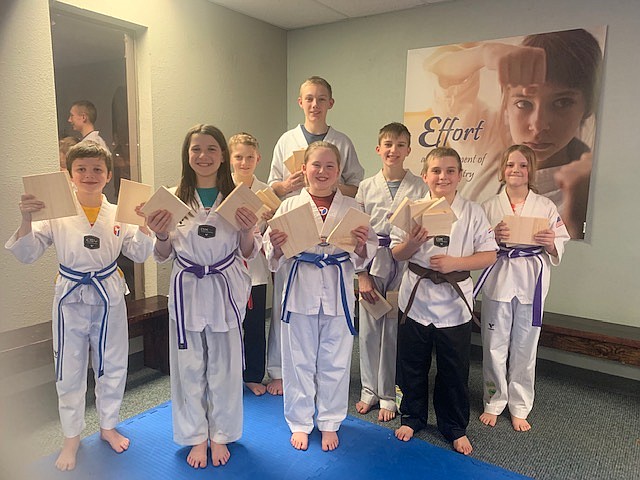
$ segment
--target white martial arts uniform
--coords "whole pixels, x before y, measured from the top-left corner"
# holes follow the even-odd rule
[[[269,269],[263,251],[247,262],[251,283],[251,301],[247,308],[244,325],[245,365],[244,378],[246,382],[260,383],[263,379],[265,367],[265,353],[266,349],[265,338],[266,304],[266,292],[268,284],[271,280],[271,273]],[[266,183],[262,182],[254,174],[250,190],[255,193],[269,187]],[[264,233],[267,226],[266,221],[259,219],[257,226],[259,232]],[[238,183],[236,176],[234,174],[234,183]]]
[[[160,256],[157,249],[153,250],[155,259],[161,263],[173,259],[169,303],[169,324],[172,406],[174,442],[184,445],[196,445],[209,439],[221,445],[238,440],[242,433],[242,350],[240,329],[249,296],[251,281],[239,247],[240,233],[214,211],[222,200],[221,193],[211,209],[205,209],[198,196],[198,208],[180,222],[170,234],[172,250],[168,258]],[[215,265],[224,259],[229,259],[229,266],[220,273],[208,274],[199,279],[194,273],[183,272],[180,257],[203,267]],[[178,349],[180,316],[183,311],[187,348]],[[261,236],[255,232],[253,250],[248,261],[257,255],[261,245]],[[182,289],[178,288],[182,276]]]
[[[545,251],[536,257],[510,258],[500,255],[482,287],[482,337],[483,343],[484,411],[499,416],[507,405],[511,414],[519,418],[527,418],[533,406],[536,356],[540,327],[532,325],[534,294],[537,278],[542,266],[542,311],[549,286],[551,265],[559,265],[569,235],[558,214],[555,204],[547,198],[529,191],[520,215],[530,217],[543,217],[548,219],[550,228],[555,231],[555,244],[558,254],[556,258]],[[492,226],[497,225],[506,215],[514,215],[508,195],[504,191],[482,204]],[[519,248],[532,247],[523,245]]]
[[[313,429],[313,417],[317,410],[317,426],[320,431],[337,431],[347,414],[350,367],[353,338],[348,327],[341,294],[339,268],[342,269],[349,315],[352,319],[355,296],[353,289],[354,268],[362,268],[375,253],[379,241],[371,227],[366,247],[367,258],[363,259],[352,252],[349,259],[339,267],[332,265],[321,268],[309,263],[300,262],[296,276],[283,296],[287,295],[286,312],[290,313],[289,323],[278,321],[282,330],[282,362],[285,418],[292,432],[310,433]],[[311,204],[319,237],[326,237],[342,218],[349,208],[358,208],[356,201],[337,190],[324,222],[308,191],[304,188],[299,195],[284,201],[278,210],[278,214],[286,212],[305,203]],[[287,280],[295,259],[274,259],[274,250],[269,239],[270,229],[266,230],[264,243],[266,256],[272,270],[282,269]],[[313,254],[341,254],[343,250],[331,245],[324,246],[318,245],[306,251]]]
[[[291,175],[283,163],[297,150],[304,150],[309,146],[302,130],[301,124],[281,135],[274,149],[270,172],[268,180],[269,185],[286,180]],[[324,140],[333,144],[338,148],[341,156],[340,169],[341,167],[340,183],[348,185],[358,186],[364,176],[364,169],[360,164],[354,147],[350,139],[344,134],[330,127]],[[272,379],[282,379],[280,327],[269,329],[267,357],[267,372]],[[281,315],[279,298],[280,300],[285,281],[282,272],[276,272],[274,277],[271,325],[277,325]],[[284,198],[298,195],[301,191],[295,191],[287,194]]]
[[[465,257],[480,252],[497,250],[494,233],[481,206],[465,199],[457,192],[451,207],[458,220],[453,224],[450,236],[450,244],[444,248],[436,246],[432,237],[420,247],[409,261],[428,269],[430,257],[434,255],[447,255],[455,257]],[[434,284],[427,279],[420,282],[413,304],[409,312],[405,310],[412,290],[419,276],[407,268],[404,273],[399,292],[399,308],[412,319],[425,326],[432,324],[437,328],[458,326],[470,321],[471,317],[468,307],[448,283]],[[473,306],[473,283],[471,277],[458,283],[469,305]],[[391,244],[392,248],[406,239],[407,233],[396,227],[392,227]],[[431,199],[429,192],[424,198]]]
[[[362,388],[360,400],[369,405],[379,403],[380,407],[392,411],[396,411],[395,394],[395,382],[397,339],[397,319],[384,317],[376,320],[363,308],[359,308],[360,371]],[[388,219],[405,197],[415,201],[425,196],[428,189],[422,178],[407,171],[393,199],[382,171],[361,182],[355,199],[364,211],[371,216],[371,224],[377,234],[384,239],[389,237],[391,229]],[[387,292],[398,288],[406,262],[395,262],[388,246],[380,246],[369,268],[369,272],[378,291],[385,297]]]
[[[128,291],[122,273],[118,270],[100,282],[108,298],[107,334],[106,341],[101,349],[100,336],[105,304],[93,284],[81,285],[60,275],[56,277],[52,320],[54,355],[58,366],[56,388],[58,393],[60,418],[64,437],[79,436],[85,425],[84,420],[86,381],[90,349],[96,384],[96,404],[101,428],[110,429],[116,427],[125,386],[128,360],[128,336],[126,307],[124,296]],[[4,245],[23,263],[34,263],[53,243],[60,264],[76,272],[97,272],[114,263],[121,252],[135,262],[142,264],[151,253],[153,242],[151,238],[139,231],[138,227],[115,221],[116,205],[111,205],[104,196],[96,222],[91,226],[81,206],[77,204],[78,216],[33,222],[32,232],[18,239],[17,232]],[[104,374],[100,376],[99,368],[101,357]],[[58,315],[60,299],[62,318]]]

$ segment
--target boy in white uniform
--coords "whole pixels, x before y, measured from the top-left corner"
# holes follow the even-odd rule
[[[302,170],[291,174],[283,163],[296,151],[302,150],[315,141],[323,140],[333,144],[338,148],[341,156],[339,187],[343,194],[354,197],[358,187],[364,176],[364,170],[360,164],[353,144],[347,136],[331,127],[327,123],[327,114],[334,104],[331,85],[322,77],[312,76],[302,83],[298,103],[305,116],[304,123],[284,133],[275,145],[268,182],[278,196],[283,199],[299,194],[304,185],[304,178]],[[267,370],[271,380],[266,389],[272,394],[282,394],[282,379],[280,353],[281,342],[279,325],[280,311],[280,300],[285,279],[278,272],[274,276],[274,285],[271,327],[269,332]]]
[[[250,298],[243,324],[243,338],[245,358],[245,369],[242,377],[246,386],[257,396],[263,395],[266,391],[266,386],[262,382],[265,372],[265,365],[266,343],[265,333],[266,299],[267,285],[271,276],[264,254],[260,252],[255,258],[247,262],[252,285]],[[254,173],[257,164],[261,159],[258,142],[252,135],[243,132],[233,136],[228,140],[234,184],[245,183],[254,193],[269,187],[257,178]],[[264,233],[266,226],[266,221],[273,217],[274,211],[270,209],[263,214],[258,226],[259,232]]]
[[[469,271],[487,267],[495,262],[497,246],[492,229],[480,206],[461,197],[456,190],[462,176],[461,157],[451,148],[439,147],[428,154],[423,167],[423,177],[430,191],[426,198],[445,198],[457,217],[448,236],[431,236],[426,229],[417,224],[409,235],[394,226],[392,230],[392,250],[394,258],[400,261],[409,260],[408,267],[404,274],[399,294],[399,307],[402,314],[398,329],[397,380],[403,394],[401,405],[401,427],[394,433],[399,440],[409,441],[415,432],[426,427],[428,408],[428,375],[430,368],[432,351],[435,346],[437,367],[433,401],[439,430],[458,452],[468,456],[473,449],[466,433],[469,417],[468,381],[472,314],[472,282]]]
[[[531,427],[527,419],[533,405],[537,345],[541,329],[544,303],[549,287],[551,266],[560,263],[569,234],[559,215],[555,204],[549,199],[535,193],[536,154],[526,145],[515,145],[508,148],[503,154],[500,165],[500,181],[505,187],[501,193],[482,204],[491,225],[495,225],[495,236],[501,247],[497,262],[483,274],[476,288],[482,287],[482,337],[483,343],[484,411],[479,419],[486,425],[495,426],[498,417],[507,405],[511,415],[512,426],[517,431],[528,431]],[[549,227],[533,235],[538,245],[505,245],[509,240],[509,229],[503,221],[505,215],[512,215],[547,218]]]
[[[284,388],[284,408],[285,418],[292,432],[291,443],[294,448],[305,451],[308,446],[308,436],[314,428],[314,415],[321,434],[323,451],[331,451],[338,447],[337,431],[347,414],[351,356],[354,330],[352,321],[355,298],[351,282],[354,274],[354,267],[362,268],[375,253],[378,242],[374,231],[368,225],[358,227],[351,232],[356,240],[355,252],[351,254],[333,245],[323,242],[289,259],[284,258],[282,247],[287,241],[287,233],[267,228],[264,242],[266,257],[272,270],[282,269],[287,277],[287,287],[283,290],[282,341],[282,357]],[[355,200],[342,194],[336,187],[339,174],[339,152],[335,146],[327,142],[315,142],[306,149],[304,170],[309,186],[297,196],[284,201],[276,213],[284,213],[307,203],[311,205],[319,237],[326,238],[350,208],[358,208]]]
[[[207,464],[207,450],[210,442],[212,465],[217,466],[225,465],[231,457],[227,445],[241,438],[243,425],[242,382],[243,353],[241,327],[252,283],[244,263],[257,255],[261,245],[261,235],[254,230],[258,218],[247,207],[240,207],[236,212],[237,229],[215,212],[218,205],[234,188],[227,145],[222,131],[211,125],[196,125],[187,132],[182,149],[182,177],[175,194],[194,209],[170,232],[171,213],[164,210],[148,216],[148,225],[157,235],[153,256],[159,262],[173,261],[169,302],[169,330],[172,406],[174,441],[179,444],[192,446],[186,460],[192,468],[205,468]]]
[[[115,222],[116,206],[109,203],[101,192],[112,176],[111,157],[109,152],[94,142],[82,142],[70,148],[67,157],[67,168],[73,182],[78,205],[78,216],[32,222],[32,214],[44,208],[44,203],[30,194],[22,195],[20,205],[22,216],[21,226],[5,245],[22,263],[34,263],[53,243],[61,269],[56,279],[52,323],[59,411],[64,439],[63,447],[55,466],[61,470],[71,470],[75,467],[81,432],[85,427],[84,418],[87,371],[90,351],[96,384],[95,391],[101,438],[109,443],[113,450],[119,453],[129,448],[129,440],[115,430],[126,381],[128,354],[127,312],[124,297],[128,292],[122,272],[117,268],[116,260],[121,252],[135,262],[142,263],[151,253],[153,243],[146,228]]]
[[[365,302],[374,303],[378,301],[376,290],[385,298],[388,291],[398,290],[404,264],[394,261],[389,247],[391,226],[387,221],[405,197],[414,200],[424,197],[428,191],[423,179],[403,168],[403,162],[410,152],[410,132],[402,123],[391,123],[383,127],[379,132],[376,150],[382,161],[382,169],[374,176],[363,181],[360,185],[355,199],[364,211],[371,216],[371,224],[377,234],[380,245],[372,262],[368,268],[358,272],[359,291]],[[378,319],[373,318],[366,309],[360,307],[359,316],[360,371],[362,388],[360,400],[356,405],[356,410],[362,414],[367,414],[374,405],[379,404],[378,421],[388,421],[394,418],[396,413],[395,392],[395,382],[397,339],[397,319],[395,315],[385,316]]]

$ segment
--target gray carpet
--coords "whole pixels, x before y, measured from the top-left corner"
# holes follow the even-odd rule
[[[474,348],[470,379],[472,410],[468,434],[474,446],[473,457],[537,479],[614,479],[635,480],[640,478],[640,383],[543,361],[539,361],[535,407],[529,418],[533,428],[529,433],[513,432],[508,416],[503,414],[494,428],[482,425],[478,420],[481,410],[481,367],[479,349]],[[24,401],[28,410],[27,420],[14,426],[27,433],[23,443],[13,437],[12,445],[23,452],[30,451],[32,457],[49,454],[59,449],[61,437],[55,406],[55,392],[52,385],[47,385]],[[134,365],[131,370],[121,413],[123,419],[128,418],[168,400],[170,396],[169,378],[147,368],[138,368]],[[360,416],[353,407],[359,398],[359,383],[358,346],[356,341],[353,358],[349,414],[378,424],[376,410]],[[430,427],[416,435],[421,439],[446,449],[450,448],[433,425],[434,413],[430,411]],[[90,435],[98,430],[95,410],[89,397],[87,409],[87,426],[82,435]],[[395,429],[399,424],[398,419],[381,425]],[[13,426],[5,424],[3,430]]]

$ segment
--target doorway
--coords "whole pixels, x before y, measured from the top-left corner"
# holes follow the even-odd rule
[[[111,151],[113,163],[113,178],[103,191],[109,202],[116,205],[121,179],[140,180],[138,157],[135,64],[134,32],[67,12],[52,9],[50,13],[57,112],[58,138],[71,137],[81,141],[81,134],[73,130],[68,121],[70,108],[75,101],[85,100],[90,102],[96,107],[97,115],[95,127]],[[144,287],[143,268],[120,254],[118,265],[123,272],[133,298],[144,298]]]

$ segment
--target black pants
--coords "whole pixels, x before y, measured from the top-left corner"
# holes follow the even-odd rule
[[[243,338],[246,368],[243,373],[243,382],[261,383],[265,373],[265,358],[266,348],[265,327],[266,305],[266,295],[267,285],[259,285],[253,286],[251,292],[252,304],[252,308],[247,307],[245,318],[243,324],[244,333]]]
[[[470,413],[468,384],[470,353],[471,321],[459,326],[444,328],[435,328],[433,324],[426,327],[407,317],[405,323],[398,326],[397,381],[403,395],[401,405],[401,424],[409,426],[416,432],[426,427],[428,412],[429,369],[431,365],[432,351],[435,346],[437,368],[435,380],[433,402],[439,431],[451,442],[465,435]]]

